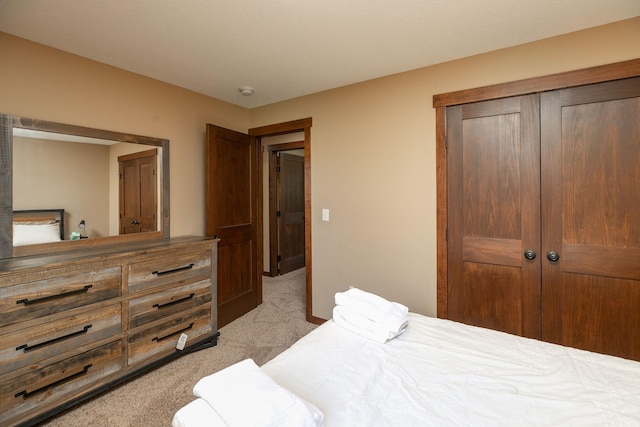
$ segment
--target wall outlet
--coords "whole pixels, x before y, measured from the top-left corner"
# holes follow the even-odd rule
[[[328,222],[330,218],[330,216],[329,209],[322,209],[322,221],[324,221]]]

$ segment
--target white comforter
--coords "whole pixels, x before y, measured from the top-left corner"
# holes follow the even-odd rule
[[[262,367],[276,382],[322,410],[325,427],[386,426],[640,426],[640,363],[523,338],[495,331],[465,325],[449,321],[410,314],[410,323],[405,333],[385,344],[380,344],[349,332],[330,321],[319,327],[286,351]]]

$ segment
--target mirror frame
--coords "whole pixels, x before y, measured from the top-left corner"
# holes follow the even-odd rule
[[[169,140],[84,127],[16,116],[0,114],[0,258],[8,258],[56,252],[131,242],[169,238],[170,234],[169,147]],[[162,157],[161,208],[161,217],[158,222],[163,227],[159,231],[68,241],[13,247],[12,227],[13,215],[13,128],[18,128],[103,139],[158,147],[162,147]]]

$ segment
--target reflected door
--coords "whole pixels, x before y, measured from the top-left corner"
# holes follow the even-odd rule
[[[154,149],[118,157],[119,167],[120,191],[119,195],[120,225],[119,230],[120,234],[124,234],[157,231],[157,181],[156,177],[157,151]]]

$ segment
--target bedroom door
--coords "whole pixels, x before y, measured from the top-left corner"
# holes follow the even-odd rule
[[[448,306],[447,315],[449,319],[530,337],[540,337],[539,309],[540,305],[540,260],[526,251],[539,251],[540,244],[539,181],[539,149],[538,94],[455,106],[447,108],[448,221]]]
[[[304,157],[283,152],[277,152],[278,163],[277,172],[277,198],[278,208],[277,220],[278,257],[279,261],[278,274],[285,274],[305,266],[304,192]]]
[[[636,78],[565,89],[541,94],[542,154],[542,217],[543,223],[542,264],[542,338],[547,341],[633,359],[640,359],[640,78]]]
[[[218,327],[222,327],[256,307],[260,302],[259,288],[260,284],[260,276],[257,271],[257,258],[258,178],[258,154],[256,148],[256,139],[247,135],[213,125],[207,123],[206,164],[206,235],[219,237],[217,274],[218,278]]]

